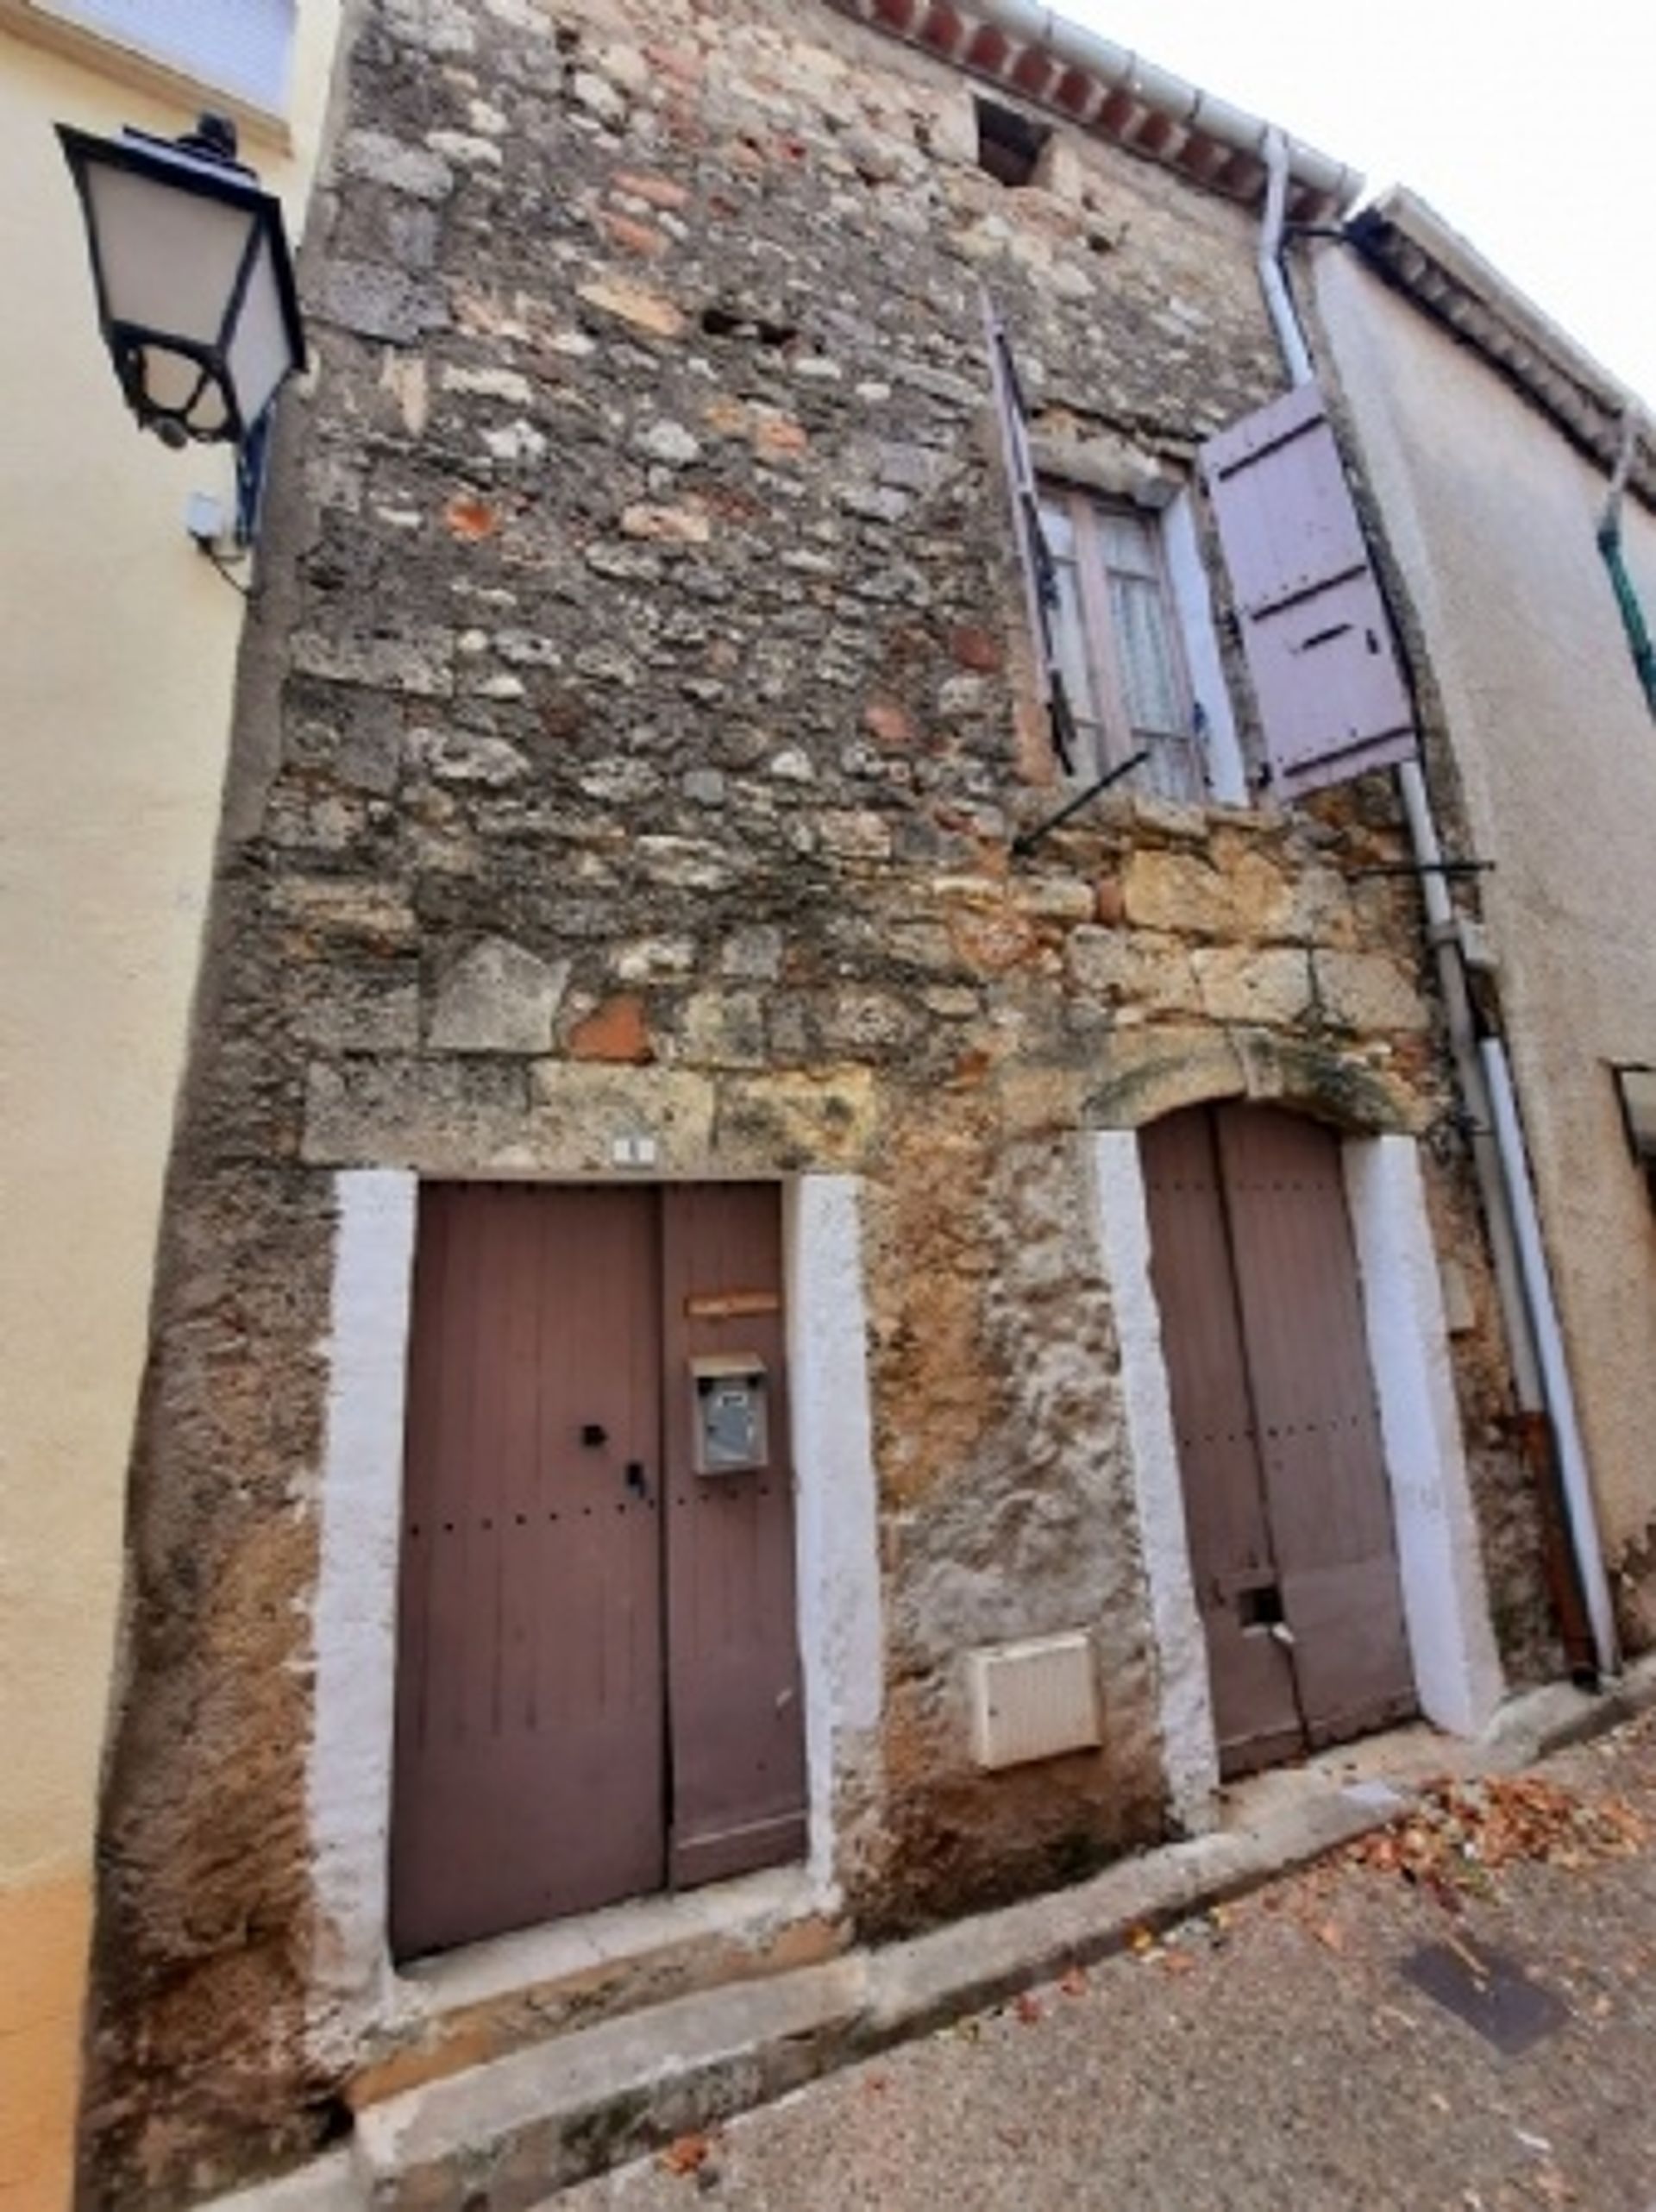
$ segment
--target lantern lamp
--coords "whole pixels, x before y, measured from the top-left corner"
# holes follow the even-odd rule
[[[139,422],[171,446],[225,441],[246,449],[285,377],[304,365],[304,341],[291,259],[279,204],[238,159],[235,125],[222,117],[203,116],[195,130],[173,142],[129,129],[108,140],[60,124],[58,129],[85,214],[102,332],[126,399]]]

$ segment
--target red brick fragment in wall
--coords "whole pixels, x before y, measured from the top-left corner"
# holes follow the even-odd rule
[[[630,995],[607,999],[575,1027],[569,1039],[569,1053],[577,1060],[639,1065],[655,1058],[641,1002]]]
[[[1107,877],[1099,881],[1095,892],[1095,910],[1097,921],[1105,927],[1119,927],[1125,919],[1126,905],[1124,888],[1118,878]]]
[[[452,536],[461,542],[475,543],[493,535],[499,526],[499,513],[490,503],[471,494],[460,494],[450,500],[444,511],[445,525]]]
[[[612,181],[612,190],[615,194],[642,201],[649,205],[664,211],[677,211],[687,204],[691,196],[687,188],[674,180],[646,173],[623,171],[616,173]]]
[[[1000,641],[988,632],[978,628],[965,626],[952,631],[950,639],[950,647],[953,657],[961,667],[981,673],[997,672],[1003,664],[1004,655]]]
[[[906,747],[913,742],[915,733],[913,723],[906,710],[897,702],[888,700],[875,700],[865,709],[864,726],[879,744],[894,748]]]
[[[599,226],[611,243],[621,250],[648,259],[658,258],[667,251],[668,242],[664,233],[652,226],[608,211],[600,211],[596,218]]]

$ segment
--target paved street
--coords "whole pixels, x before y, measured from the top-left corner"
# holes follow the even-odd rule
[[[1656,2207],[1656,1715],[1555,1759],[1530,1777],[1443,1800],[1435,1816],[1290,1879],[996,2012],[844,2073],[772,2108],[558,2198],[558,2212],[682,2212],[701,2202],[737,2212],[1006,2212],[1014,2207],[1089,2212],[1515,2212],[1533,2206],[1640,2212]],[[1408,1970],[1409,1963],[1482,2023],[1469,2026]]]

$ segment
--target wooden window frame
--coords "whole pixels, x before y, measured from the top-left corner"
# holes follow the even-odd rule
[[[1127,517],[1145,528],[1184,735],[1179,741],[1189,764],[1185,789],[1164,795],[1184,803],[1206,804],[1211,796],[1211,778],[1201,738],[1181,610],[1170,575],[1160,513],[1129,500],[1112,498],[1059,477],[1041,476],[1037,486],[1042,505],[1063,509],[1072,531],[1081,622],[1080,652],[1090,681],[1097,716],[1082,716],[1076,701],[1076,732],[1082,741],[1071,772],[1080,781],[1093,781],[1128,761],[1143,743],[1131,724],[1125,670],[1107,588],[1109,569],[1099,518],[1109,512]],[[1153,758],[1144,771],[1153,784]],[[1097,741],[1089,748],[1085,740],[1095,731]],[[1165,744],[1166,732],[1154,735]]]

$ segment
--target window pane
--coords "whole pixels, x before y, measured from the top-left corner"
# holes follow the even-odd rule
[[[1099,701],[1086,647],[1084,622],[1076,565],[1072,560],[1059,558],[1054,562],[1059,602],[1052,618],[1054,641],[1059,669],[1077,724],[1095,726],[1101,719]]]
[[[1168,734],[1183,734],[1187,719],[1176,676],[1167,615],[1157,582],[1113,574],[1108,579],[1111,613],[1124,687],[1128,722],[1135,731]]]
[[[1067,504],[1044,499],[1040,504],[1041,520],[1048,544],[1055,556],[1061,559],[1073,558],[1075,548],[1075,531]]]
[[[1107,569],[1155,580],[1158,575],[1155,525],[1148,517],[1120,509],[1100,506],[1095,512],[1104,564]]]

